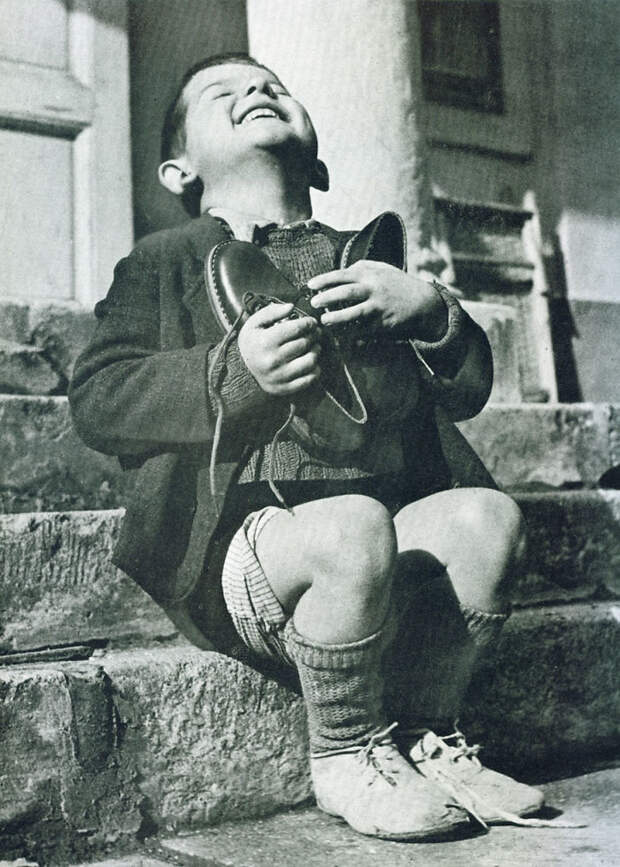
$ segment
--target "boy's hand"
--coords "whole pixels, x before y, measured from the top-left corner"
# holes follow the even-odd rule
[[[360,325],[363,330],[388,330],[396,336],[404,336],[429,341],[439,340],[446,332],[448,321],[446,307],[441,297],[432,285],[386,263],[361,259],[348,268],[336,270],[317,276],[308,281],[308,287],[317,293],[311,300],[312,307],[328,309],[321,317],[321,324],[329,327],[353,323]]]
[[[239,332],[238,343],[242,358],[263,391],[273,395],[282,396],[294,394],[308,387],[318,379],[321,372],[318,362],[321,346],[317,322],[311,317],[287,319],[293,308],[292,304],[271,303],[249,317]]]

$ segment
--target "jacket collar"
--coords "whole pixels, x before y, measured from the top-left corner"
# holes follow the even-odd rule
[[[189,244],[193,252],[199,259],[204,260],[215,245],[229,237],[222,223],[206,212],[199,217],[195,218],[188,222],[186,230]]]

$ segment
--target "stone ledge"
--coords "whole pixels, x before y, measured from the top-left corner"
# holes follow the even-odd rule
[[[96,321],[92,310],[83,308],[75,302],[50,302],[43,299],[26,303],[18,299],[0,300],[0,338],[2,339],[30,345],[43,350],[52,363],[54,369],[62,376],[65,386],[70,377],[76,358],[86,346],[94,330]]]
[[[616,754],[620,743],[620,685],[617,675],[620,658],[620,608],[616,602],[569,605],[518,611],[509,620],[492,658],[488,656],[473,684],[462,717],[471,741],[480,740],[490,761],[514,770],[528,766],[564,763],[573,766],[589,754],[589,743],[595,752]]]
[[[476,417],[458,425],[501,486],[512,489],[518,489],[570,486],[594,486],[605,471],[620,461],[620,408],[611,404],[587,404],[547,404],[489,405]]]
[[[60,839],[65,851],[78,844],[81,855],[102,845],[106,838],[134,838],[141,828],[153,834],[166,828],[195,829],[224,820],[261,815],[304,801],[311,794],[306,757],[305,711],[299,697],[241,664],[211,652],[179,649],[139,650],[105,654],[89,663],[71,663],[0,670],[0,710],[6,759],[0,775],[0,811],[5,823],[0,835],[2,851],[27,838],[29,853]],[[484,664],[468,702],[469,734],[487,745],[485,756],[500,769],[521,769],[534,764],[591,759],[619,745],[618,719],[620,700],[616,674],[620,653],[620,611],[600,603],[520,612],[509,621],[493,658]]]
[[[177,632],[152,599],[110,563],[122,514],[120,510],[105,511],[21,514],[0,516],[0,649],[15,650],[101,638],[110,639],[114,644],[174,639]],[[517,495],[529,526],[530,562],[528,570],[515,587],[514,602],[520,606],[616,597],[620,596],[620,491],[591,491]]]
[[[94,665],[79,665],[12,669],[0,669],[0,728],[2,732],[2,762],[0,766],[0,852],[7,854],[29,854],[44,863],[66,863],[74,855],[85,857],[92,849],[137,834],[142,824],[140,809],[141,794],[119,759],[118,743],[120,735],[107,679],[102,670]]]
[[[197,867],[346,867],[466,867],[517,867],[521,865],[592,867],[617,867],[617,829],[620,818],[620,768],[607,768],[541,785],[549,806],[562,811],[560,820],[575,824],[579,829],[538,829],[510,826],[494,827],[490,834],[478,834],[435,845],[403,844],[355,834],[345,824],[312,807],[296,809],[270,817],[223,824],[199,833],[149,842],[148,851],[155,857],[179,859],[180,863]],[[128,858],[127,863],[101,863],[91,867],[140,867]],[[164,867],[160,865],[145,861],[144,867]]]
[[[158,606],[134,583],[113,566],[110,559],[117,538],[122,513],[118,511],[77,512],[26,514],[0,517],[0,649],[15,650],[102,638],[116,641],[168,639],[176,635],[176,630]]]
[[[620,598],[620,491],[610,490],[592,491],[564,491],[530,494],[516,494],[515,498],[523,510],[528,528],[528,568],[515,590],[513,601],[522,605],[594,599]]]
[[[124,504],[131,483],[130,474],[123,474],[116,459],[93,451],[82,444],[73,430],[67,400],[63,397],[36,397],[0,395],[0,426],[3,432],[0,442],[0,512],[25,512],[45,510],[113,508]],[[477,418],[458,424],[501,485],[509,489],[550,488],[565,486],[593,486],[607,469],[620,463],[620,407],[607,404],[550,405],[520,404],[516,405],[489,405]]]
[[[129,486],[129,477],[122,473],[116,459],[93,451],[84,445],[73,430],[67,399],[63,397],[33,397],[0,395],[0,512],[27,512],[45,510],[98,508],[110,508],[120,505]]]
[[[23,394],[47,394],[59,389],[62,378],[53,369],[43,350],[36,346],[28,345],[0,339],[0,393]]]

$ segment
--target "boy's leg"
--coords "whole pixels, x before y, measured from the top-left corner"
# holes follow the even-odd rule
[[[410,728],[430,728],[442,735],[452,732],[478,656],[498,635],[509,611],[510,583],[525,553],[524,521],[517,506],[507,495],[492,490],[463,488],[442,492],[405,507],[395,518],[399,555],[397,596],[404,611],[387,674],[390,691],[388,702]],[[454,773],[505,812],[524,814],[539,808],[543,796],[536,790],[482,768],[460,738],[454,751],[449,742],[443,744],[453,761],[448,763]],[[492,811],[481,809],[486,821],[496,818]],[[440,753],[436,743],[433,750],[439,758]],[[432,749],[428,739],[425,748]]]
[[[456,719],[478,655],[499,633],[509,611],[511,582],[525,551],[524,523],[520,510],[513,500],[498,491],[479,488],[457,488],[436,494],[404,507],[394,519],[399,551],[396,594],[400,605],[406,604],[408,613],[401,618],[401,645],[394,648],[400,664],[415,655],[419,680],[423,680],[415,691],[415,715],[422,724],[427,717],[436,725],[449,727]]]
[[[290,618],[285,629],[287,651],[297,666],[307,707],[313,780],[319,805],[328,812],[344,817],[356,830],[373,835],[406,839],[422,839],[450,832],[465,820],[465,813],[449,805],[450,800],[406,763],[390,739],[384,712],[381,661],[389,628],[390,592],[396,556],[396,539],[390,515],[379,502],[363,496],[343,496],[309,502],[296,507],[293,515],[282,511],[270,519],[256,540],[255,554],[275,595]]]

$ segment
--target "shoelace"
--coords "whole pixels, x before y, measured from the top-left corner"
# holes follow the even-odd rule
[[[421,772],[449,791],[461,806],[466,810],[487,830],[488,826],[481,816],[481,812],[489,813],[498,817],[510,824],[526,827],[549,828],[582,828],[586,825],[553,820],[547,820],[521,817],[487,802],[462,780],[455,779],[445,772],[432,761],[444,751],[437,747],[430,752],[425,749],[422,742],[424,735],[430,731],[428,728],[421,730],[407,730],[404,734],[410,736],[418,735],[420,739],[416,745],[417,755],[413,761],[416,766],[425,763],[425,772]],[[471,746],[467,744],[464,734],[458,730],[458,719],[455,723],[455,732],[444,737],[434,736],[447,747],[449,761],[456,764],[462,757],[475,763],[478,768],[482,767],[477,757],[482,747],[478,744]],[[446,742],[454,739],[457,746],[452,746]]]
[[[393,768],[387,770],[383,763],[392,761],[393,757],[387,750],[381,754],[381,759],[377,755],[377,748],[382,747],[390,747],[396,751],[396,746],[394,745],[390,736],[391,731],[399,724],[395,722],[384,729],[377,732],[371,736],[367,744],[360,749],[357,756],[359,761],[367,767],[371,768],[375,773],[385,779],[388,784],[395,787],[397,784],[394,776],[398,774],[398,770]],[[371,785],[374,779],[370,779]]]
[[[455,731],[451,734],[442,736],[441,739],[450,749],[450,762],[457,763],[460,758],[468,759],[475,763],[477,767],[482,767],[478,757],[479,752],[484,748],[480,744],[468,745],[464,734],[458,728],[458,719],[455,723]],[[455,740],[455,746],[451,746],[446,742]]]
[[[219,386],[218,368],[233,340],[237,336],[237,332],[246,311],[242,310],[224,337],[209,369],[208,376],[208,383],[209,393],[213,395],[217,411],[211,450],[209,466],[209,476],[210,492],[215,504],[216,501],[215,493],[216,489],[215,471],[221,436],[225,411],[224,405]],[[290,403],[288,415],[285,421],[275,433],[271,442],[272,449],[274,453],[278,443],[282,435],[290,425],[296,411],[295,403]],[[278,502],[292,514],[293,510],[286,502],[276,485],[273,476],[275,463],[272,459],[270,466],[268,484]]]
[[[384,763],[392,761],[397,748],[389,734],[399,724],[395,722],[385,728],[373,732],[366,744],[353,745],[338,749],[311,753],[311,759],[318,759],[345,754],[355,754],[358,760],[366,767],[373,771],[373,775],[369,781],[369,786],[373,783],[377,776],[383,778],[392,786],[398,785],[394,778],[399,772],[397,768],[386,768]],[[379,755],[377,751],[383,748]]]
[[[230,327],[219,347],[208,372],[208,388],[215,401],[217,411],[209,465],[210,494],[216,503],[215,493],[216,487],[215,473],[225,410],[219,387],[218,369],[221,362],[225,360],[226,353],[237,333],[242,320],[247,312],[255,312],[256,307],[251,308],[249,304],[244,307]],[[360,410],[361,415],[358,419],[346,409],[328,389],[323,388],[325,394],[344,415],[355,424],[364,425],[368,420],[367,410],[359,391],[345,362],[340,353],[337,343],[333,340],[333,347],[342,365],[346,380],[354,399]],[[272,456],[274,456],[280,439],[291,424],[296,413],[296,405],[291,401],[286,421],[276,430],[271,442]],[[275,466],[275,459],[270,461],[268,484],[279,504],[293,515],[295,510],[287,504],[276,484],[274,478]],[[251,293],[245,293],[252,296],[250,303],[259,300]]]
[[[237,332],[245,311],[241,311],[223,339],[208,371],[208,392],[213,395],[216,405],[217,412],[211,451],[209,467],[210,492],[215,504],[216,503],[215,492],[216,487],[215,478],[215,472],[224,416],[224,404],[219,388],[219,379],[216,379],[220,362],[225,359],[225,355]]]

